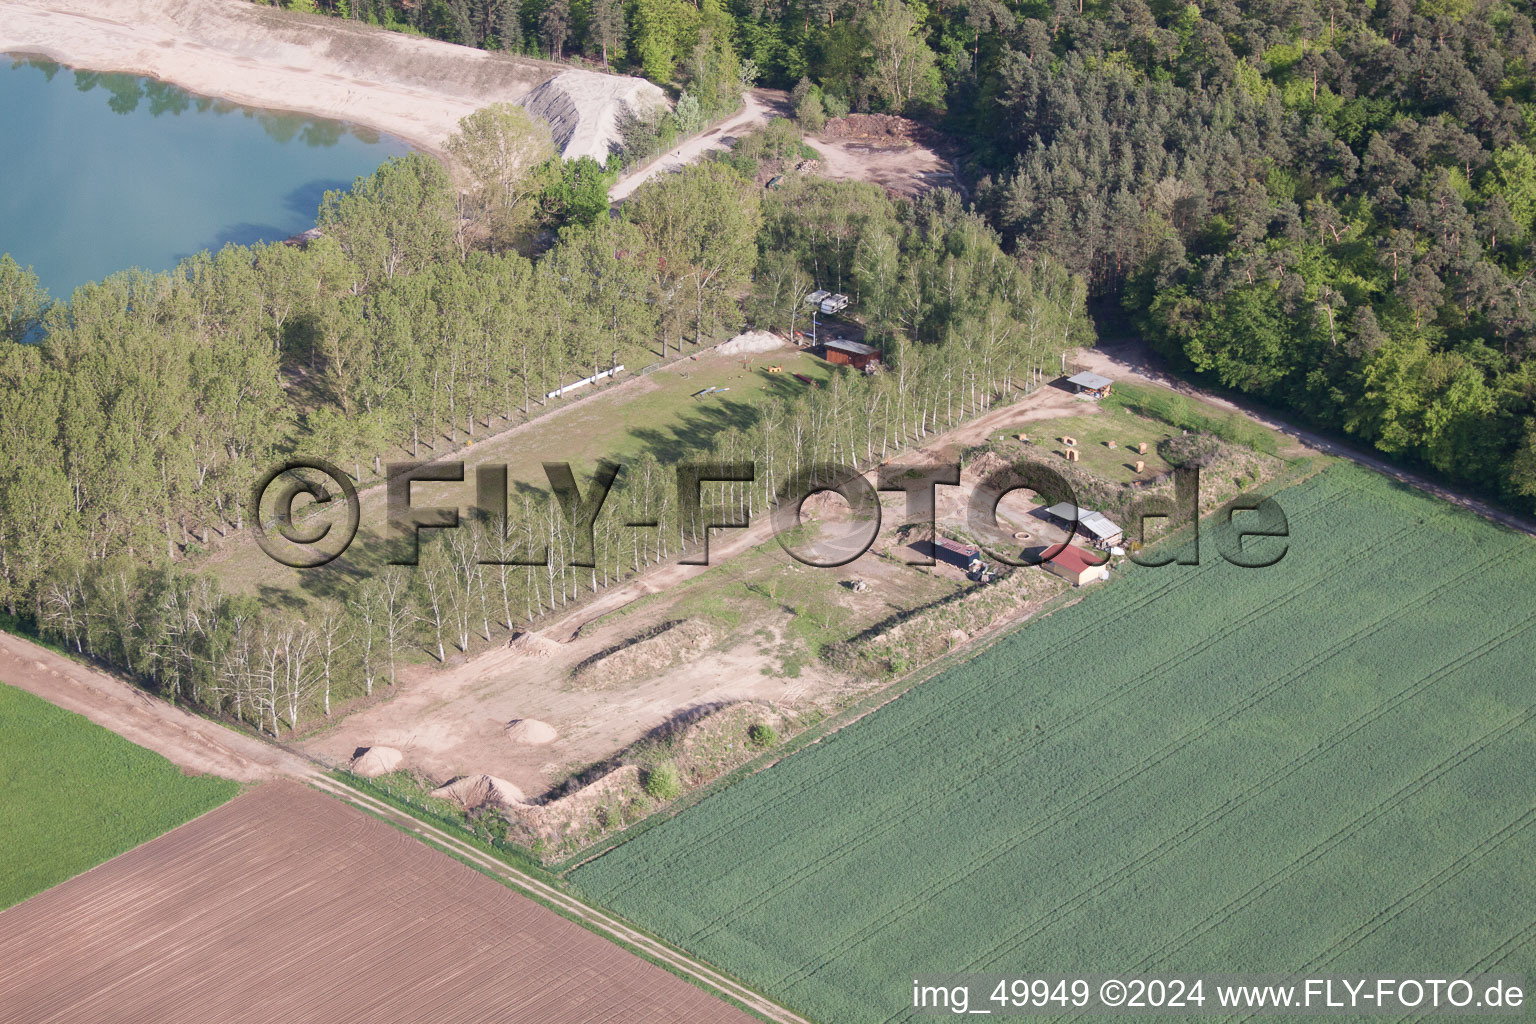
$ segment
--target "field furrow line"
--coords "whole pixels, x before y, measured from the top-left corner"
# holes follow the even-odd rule
[[[1166,959],[1166,954],[1185,947],[1194,939],[1209,933],[1258,900],[1302,869],[1316,863],[1363,829],[1377,822],[1393,808],[1467,762],[1505,736],[1536,719],[1536,704],[1533,704],[1429,769],[1268,877],[1144,957],[1134,967],[1140,971]]]
[[[1315,971],[1341,953],[1355,947],[1493,852],[1524,833],[1536,822],[1536,808],[1531,808],[1480,841],[1477,846],[1463,854],[1412,890],[1382,909],[1375,917],[1334,942],[1291,973],[1306,974]],[[1240,1021],[1252,1019],[1257,1014],[1247,1014],[1236,1019]]]
[[[1206,566],[1216,564],[1209,561],[1198,567],[1185,567],[1195,571],[1174,574],[1156,583],[1134,603],[1122,608],[1113,608],[1079,626],[1058,644],[1040,650],[1012,668],[1018,676],[1045,666],[1062,648],[1090,640],[1112,621],[1121,619],[1166,597],[1203,577]],[[737,815],[723,818],[697,837],[691,848],[701,853],[720,842],[732,839],[744,822],[770,817],[782,805],[792,805],[804,797],[802,791],[786,788],[770,798],[759,802]],[[990,680],[978,679],[974,686],[955,689],[933,706],[934,714],[943,714],[970,703],[993,684]],[[1359,491],[1360,487],[1349,487],[1337,496],[1326,496],[1286,514],[1292,524],[1301,523],[1337,507],[1341,498]],[[887,744],[898,744],[928,726],[925,719],[914,721],[892,732],[886,739]],[[637,872],[613,893],[619,897],[635,888],[648,886],[654,878],[650,872]],[[859,760],[849,757],[822,778],[827,782],[857,768]],[[1011,735],[1014,742],[1027,735],[1022,727]],[[664,875],[670,869],[668,865],[658,864],[655,872]],[[1383,539],[1371,542],[1372,551],[1388,542]],[[984,762],[983,770],[990,771],[997,767],[996,762]],[[1064,721],[1061,728],[1076,724],[1080,717]],[[890,830],[876,825],[879,833],[871,839],[887,834]],[[1122,696],[1123,692],[1107,696],[1110,703]],[[863,836],[851,837],[850,842],[856,844]],[[1136,687],[1132,683],[1124,693]]]
[[[800,970],[813,975],[852,945],[894,925],[943,892],[987,867],[1020,843],[1030,841],[1086,811],[1093,804],[1210,733],[1215,728],[1240,716],[1305,676],[1307,672],[1379,630],[1386,623],[1403,616],[1478,573],[1503,555],[1495,555],[1392,611],[1364,625],[1310,657],[1308,661],[1202,723],[1080,797],[1075,803],[1057,809],[1051,817],[1039,819],[1031,831],[992,846],[981,858],[923,890],[875,924],[824,956],[820,963],[803,965]],[[1377,705],[1329,737],[1331,742],[1302,754],[1277,774],[1272,774],[1218,809],[1214,818],[1203,819],[1105,879],[1053,910],[1044,920],[1104,890],[1145,866],[1173,849],[1267,789],[1282,778],[1319,757],[1402,702],[1418,695],[1445,667]],[[1001,943],[1002,948],[1016,944],[1015,937],[1029,931],[1029,925]],[[1258,611],[1272,610],[1286,602],[1281,602]],[[1011,767],[1011,761],[992,769]]]
[[[1118,869],[1113,874],[1077,893],[994,946],[967,967],[994,960],[1041,933],[1065,912],[1071,912],[1136,874],[1215,825],[1228,815],[1274,787],[1279,782],[1326,755],[1338,745],[1419,695],[1445,675],[1460,668],[1463,658],[1457,658],[1371,708],[1328,736],[1325,741],[1306,751],[1189,825]],[[1374,630],[1367,627],[1348,640],[1352,644]],[[1522,625],[1510,631],[1502,643],[1530,627]],[[1307,665],[1295,670],[1295,675],[1302,675],[1313,666]],[[1319,663],[1332,655],[1326,652],[1315,660]],[[1336,648],[1349,645],[1342,641]]]

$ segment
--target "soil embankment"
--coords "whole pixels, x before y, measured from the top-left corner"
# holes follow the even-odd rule
[[[661,90],[642,79],[578,70],[559,64],[498,54],[388,31],[337,18],[299,14],[240,0],[0,0],[0,52],[40,55],[80,69],[139,74],[172,82],[194,92],[263,108],[296,112],[369,126],[439,154],[461,118],[490,103],[530,99],[530,108],[548,120],[567,157],[590,155],[603,160],[616,136],[616,121],[622,106],[665,103]]]

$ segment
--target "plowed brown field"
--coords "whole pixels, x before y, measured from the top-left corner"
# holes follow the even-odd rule
[[[538,1024],[654,1022],[748,1024],[750,1017],[376,819],[294,782],[270,782],[186,825],[0,914],[0,1022],[86,1021],[231,1022],[439,1021]]]

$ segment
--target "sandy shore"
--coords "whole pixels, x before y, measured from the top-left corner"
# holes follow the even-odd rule
[[[461,46],[389,32],[335,18],[297,14],[240,0],[0,0],[0,52],[44,56],[72,67],[139,74],[174,83],[194,92],[252,106],[341,120],[370,127],[441,155],[446,140],[462,117],[495,101],[518,101],[554,78],[578,84],[565,119],[552,125],[568,156],[606,147],[618,109],[626,100],[660,98],[660,91],[642,80],[583,71],[548,62],[503,56]]]

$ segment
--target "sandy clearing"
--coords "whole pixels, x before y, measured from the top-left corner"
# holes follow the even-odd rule
[[[176,83],[194,92],[259,107],[342,120],[374,128],[441,155],[445,141],[462,117],[495,101],[519,101],[559,76],[559,97],[541,96],[540,110],[551,117],[556,135],[571,157],[585,154],[606,158],[620,101],[665,102],[660,89],[640,79],[572,69],[567,65],[504,55],[379,29],[333,17],[300,14],[241,0],[3,0],[0,4],[0,52],[38,54],[78,68],[138,74]]]
[[[640,623],[625,619],[563,646],[554,657],[532,658],[502,645],[468,662],[439,669],[420,667],[404,672],[394,697],[352,714],[325,731],[301,742],[302,749],[326,761],[341,764],[358,747],[377,742],[399,748],[405,755],[404,768],[415,770],[440,783],[458,776],[489,774],[510,780],[531,797],[541,796],[571,768],[600,762],[674,716],[694,708],[757,700],[794,704],[793,684],[827,688],[828,682],[808,668],[797,681],[763,674],[774,660],[751,645],[704,652],[655,675],[606,690],[585,690],[571,686],[568,673],[580,660],[629,635]],[[533,719],[554,726],[558,735],[545,744],[522,743],[505,726],[513,719]]]
[[[849,139],[837,139],[820,136],[808,136],[805,142],[820,154],[820,166],[809,172],[835,181],[855,181],[875,184],[897,197],[914,198],[942,186],[960,191],[961,183],[951,163],[933,150],[915,142],[904,145],[884,145]]]
[[[953,163],[928,146],[909,138],[875,141],[858,138],[836,138],[826,135],[807,135],[804,142],[820,154],[819,165],[808,172],[835,181],[856,181],[877,184],[893,196],[914,198],[941,186],[964,191]],[[627,175],[610,188],[610,201],[617,206],[647,180],[666,173],[675,173],[713,151],[731,148],[739,137],[762,127],[773,117],[792,117],[788,94],[782,90],[754,89],[743,95],[744,108],[723,123],[692,138]]]
[[[318,771],[310,762],[273,745],[199,717],[156,698],[119,679],[70,660],[22,638],[0,632],[0,681],[30,692],[58,706],[77,713],[139,745],[156,752],[185,769],[254,783],[283,776],[305,778]]]
[[[485,772],[510,779],[533,797],[543,793],[570,768],[600,762],[672,718],[703,706],[757,700],[789,708],[801,707],[836,692],[849,678],[819,663],[803,667],[797,679],[778,675],[779,660],[753,642],[710,650],[615,689],[585,690],[570,683],[569,672],[584,659],[630,637],[648,623],[651,612],[598,625],[577,636],[589,624],[648,595],[665,592],[764,543],[771,543],[772,522],[764,515],[747,528],[715,531],[710,543],[710,566],[684,565],[670,559],[625,585],[609,588],[538,631],[455,664],[407,668],[390,698],[358,711],[300,744],[304,750],[330,763],[343,763],[358,747],[381,743],[403,750],[406,766],[439,781]],[[931,437],[921,448],[901,457],[948,456],[1018,424],[1098,408],[1057,388],[1046,386],[948,433]],[[536,748],[509,742],[505,723],[518,718],[535,718],[556,727],[558,739]],[[868,554],[838,572],[877,580],[890,566]],[[940,515],[961,514],[968,487],[941,490]]]

